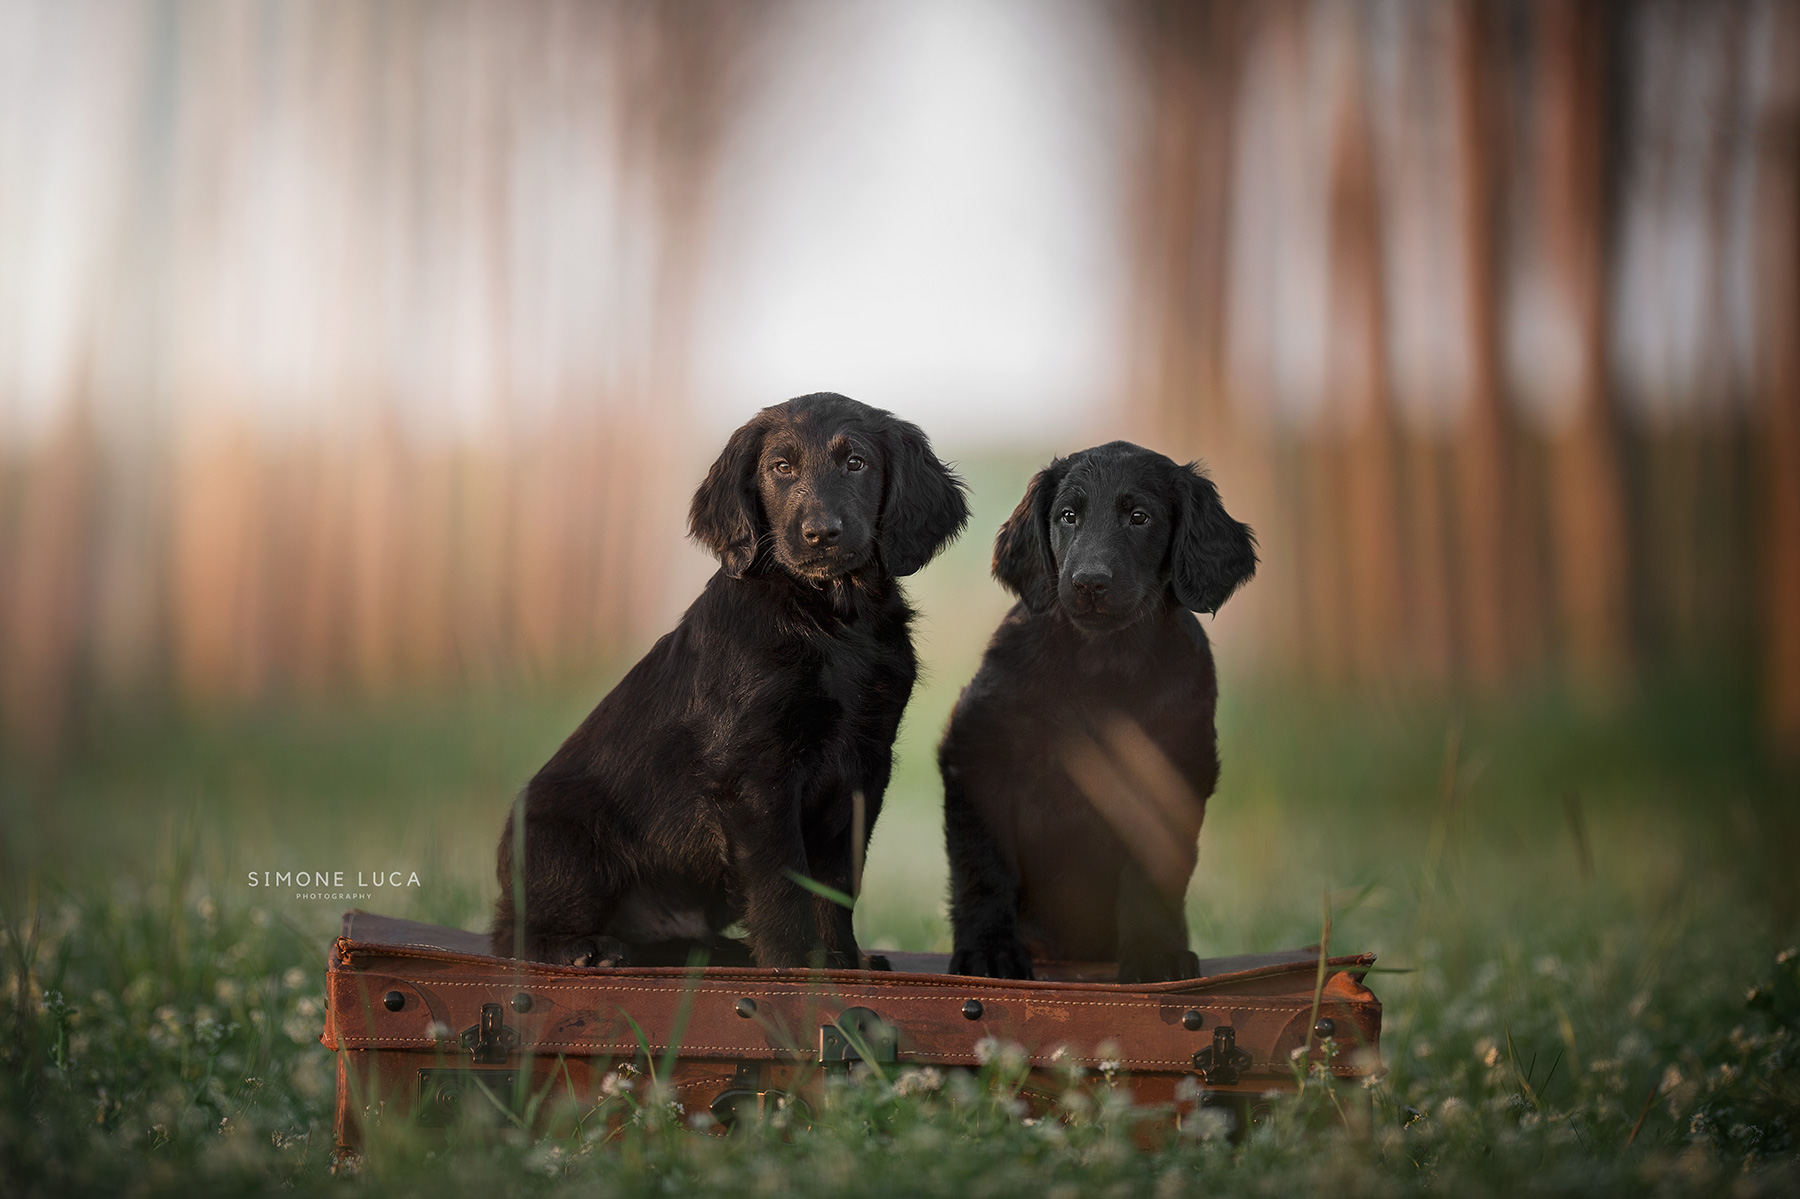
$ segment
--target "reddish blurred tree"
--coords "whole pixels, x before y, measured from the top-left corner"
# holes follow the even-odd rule
[[[1768,75],[1759,131],[1758,257],[1757,286],[1760,321],[1758,369],[1762,454],[1765,654],[1764,676],[1769,732],[1780,753],[1800,762],[1800,15],[1793,4],[1770,5],[1763,49]]]
[[[1617,694],[1631,671],[1630,543],[1619,435],[1608,366],[1607,253],[1610,237],[1604,191],[1610,36],[1605,6],[1596,0],[1540,0],[1534,10],[1538,122],[1535,162],[1541,267],[1546,277],[1546,301],[1569,334],[1556,343],[1566,351],[1548,370],[1553,472],[1550,492],[1563,657],[1570,673],[1591,695]]]

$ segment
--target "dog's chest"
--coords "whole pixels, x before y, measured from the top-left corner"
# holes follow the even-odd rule
[[[902,604],[891,603],[862,614],[856,621],[826,624],[809,631],[801,657],[808,679],[806,690],[854,721],[877,715],[893,707],[904,707],[917,669],[906,618],[911,614]]]
[[[828,726],[814,731],[830,736],[856,737],[879,734],[896,724],[909,696],[916,668],[909,643],[881,643],[872,637],[820,657],[812,684]]]

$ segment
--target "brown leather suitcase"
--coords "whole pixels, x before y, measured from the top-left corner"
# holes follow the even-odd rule
[[[1111,963],[1051,963],[1031,982],[948,975],[946,955],[891,953],[892,971],[728,968],[574,968],[495,958],[483,935],[352,910],[346,913],[329,962],[324,1044],[338,1053],[336,1136],[341,1151],[360,1148],[365,1121],[398,1119],[426,1126],[478,1122],[505,1124],[554,1108],[541,1097],[594,1103],[608,1072],[642,1070],[647,1056],[674,1063],[666,1082],[687,1113],[710,1112],[721,1130],[779,1103],[803,1115],[819,1102],[829,1073],[868,1061],[883,1069],[976,1067],[996,1044],[1015,1043],[1029,1056],[1028,1098],[1060,1094],[1059,1072],[1073,1064],[1101,1071],[1131,1088],[1133,1100],[1181,1121],[1198,1105],[1221,1107],[1243,1128],[1266,1092],[1294,1090],[1298,1057],[1307,1051],[1339,1078],[1377,1071],[1381,1004],[1362,983],[1373,955],[1330,957],[1320,989],[1318,948],[1202,960],[1202,978],[1149,985],[1118,984]]]

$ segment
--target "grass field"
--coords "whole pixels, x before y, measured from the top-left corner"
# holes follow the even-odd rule
[[[1337,700],[1228,679],[1220,727],[1226,775],[1209,811],[1189,907],[1195,946],[1203,955],[1310,944],[1331,904],[1334,949],[1380,953],[1386,1076],[1372,1087],[1367,1120],[1314,1083],[1239,1146],[1203,1127],[1151,1153],[1132,1149],[1130,1108],[1095,1078],[1073,1084],[1061,1120],[1023,1120],[1004,1055],[978,1077],[844,1088],[809,1131],[708,1138],[643,1089],[608,1100],[618,1129],[439,1140],[384,1129],[353,1178],[331,1170],[332,1056],[318,1044],[326,945],[346,905],[473,927],[492,901],[491,852],[510,795],[607,686],[605,675],[466,695],[338,705],[287,703],[229,713],[98,718],[59,768],[1,760],[0,1195],[366,1192],[370,1194],[1155,1194],[1756,1194],[1800,1191],[1800,961],[1784,949],[1800,939],[1800,786],[1760,764],[1748,694],[1726,682],[1660,680],[1605,717],[1550,693],[1474,708],[1399,692]],[[944,864],[932,743],[1004,599],[980,576],[985,547],[973,537],[919,583],[928,674],[902,728],[894,787],[871,849],[857,927],[873,947],[946,949]],[[353,900],[304,900],[248,885],[250,872],[274,870],[416,871],[420,882]],[[1029,463],[1001,464],[977,494],[1016,494]]]
[[[1189,912],[1201,953],[1300,945],[1318,937],[1323,892],[1332,898],[1335,947],[1372,950],[1399,973],[1372,976],[1385,1005],[1386,1078],[1374,1087],[1373,1122],[1344,1121],[1316,1086],[1243,1145],[1181,1138],[1156,1154],[1133,1151],[1118,1102],[1072,1101],[1069,1121],[1028,1124],[1012,1115],[1006,1069],[920,1095],[868,1085],[845,1091],[809,1134],[718,1140],[697,1135],[644,1095],[617,1099],[635,1117],[613,1141],[505,1139],[447,1145],[401,1134],[377,1140],[356,1182],[330,1174],[331,1055],[317,1044],[325,947],[343,902],[306,902],[249,888],[252,868],[416,869],[423,883],[359,905],[471,926],[489,903],[488,854],[507,792],[586,703],[585,695],[355,710],[290,710],[111,731],[55,780],[8,774],[4,1074],[0,1078],[0,1165],[14,1194],[363,1189],[373,1192],[832,1193],[1285,1193],[1330,1186],[1354,1193],[1784,1192],[1792,1189],[1800,1099],[1800,962],[1775,956],[1796,934],[1794,789],[1757,767],[1743,699],[1726,690],[1666,687],[1621,714],[1600,720],[1554,699],[1467,714],[1401,697],[1347,706],[1237,688],[1221,719],[1228,775],[1210,811]],[[858,926],[869,944],[944,948],[943,862],[929,769],[932,690],[908,730],[891,808],[878,831]]]

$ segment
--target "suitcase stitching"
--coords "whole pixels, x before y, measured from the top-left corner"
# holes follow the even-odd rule
[[[568,984],[542,985],[533,983],[473,982],[436,981],[428,984],[409,979],[397,979],[421,991],[431,988],[458,987],[482,987],[503,988],[509,985],[524,987],[535,992],[578,990],[590,990],[590,987]],[[1245,1011],[1276,1012],[1311,1010],[1310,998],[1295,1001],[1292,1007],[1224,1002],[1199,1003],[1203,1006]],[[734,988],[719,988],[712,993],[769,998],[795,997],[788,991],[762,991]],[[1141,1003],[1099,1001],[1095,1000],[1057,1000],[1056,1007],[1080,1006],[1140,1008]],[[891,990],[882,989],[862,992],[839,992],[843,997],[853,996],[873,1002],[885,996],[891,1001],[903,1001],[908,998],[925,998],[897,996]],[[660,987],[608,987],[607,991],[618,993],[667,993],[669,989]]]
[[[1182,1072],[1188,1071],[1192,1065],[1188,1058],[1152,1059],[1124,1058],[1120,1060],[1127,1066],[1171,1066]],[[902,1066],[916,1062],[958,1062],[965,1060],[959,1055],[925,1051],[909,1052],[906,1060],[898,1064]],[[742,1046],[684,1045],[683,1051],[741,1054],[744,1050]],[[585,1042],[540,1042],[524,1048],[550,1048],[580,1046]],[[1358,1077],[1359,1072],[1353,1067],[1334,1065],[1332,1073]],[[436,1044],[428,1038],[392,1038],[391,1040],[413,1043]],[[348,1050],[377,1048],[373,1046],[348,1044],[343,1047]],[[803,1064],[811,1059],[799,1059]]]

